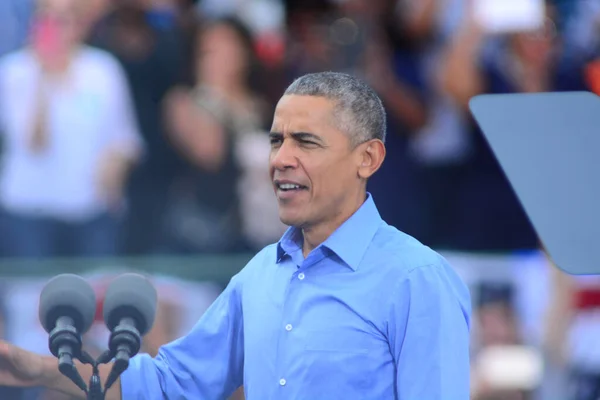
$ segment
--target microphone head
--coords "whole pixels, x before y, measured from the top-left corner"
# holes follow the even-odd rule
[[[155,318],[157,303],[157,291],[149,280],[140,274],[128,273],[120,276],[113,280],[106,291],[103,309],[103,314],[104,320],[109,330],[113,331],[123,318],[132,318],[135,322],[137,329],[142,337],[152,328]]]
[[[40,295],[39,308],[39,320],[45,331],[49,333],[55,328],[58,318],[65,316],[72,318],[75,326],[79,334],[84,334],[89,330],[93,322],[96,309],[96,297],[93,289],[82,277],[72,274],[61,274],[51,279],[43,288]]]

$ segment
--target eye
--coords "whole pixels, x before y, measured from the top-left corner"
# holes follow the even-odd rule
[[[282,141],[281,138],[277,138],[273,137],[271,139],[270,137],[270,142],[272,146],[275,146],[281,144]]]
[[[301,140],[299,141],[302,146],[308,147],[312,147],[317,146],[317,143],[313,142],[314,141],[305,140]]]

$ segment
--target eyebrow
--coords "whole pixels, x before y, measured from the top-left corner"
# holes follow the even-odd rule
[[[295,132],[290,134],[293,139],[299,141],[312,141],[317,142],[321,144],[325,144],[321,137],[312,133],[304,132]],[[270,132],[269,137],[272,139],[279,139],[283,137],[283,133],[279,132]]]

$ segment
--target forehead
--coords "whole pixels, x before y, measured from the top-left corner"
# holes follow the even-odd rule
[[[335,102],[324,97],[292,95],[285,95],[279,100],[274,114],[273,129],[284,132],[288,130],[295,131],[303,131],[310,132],[316,129],[325,129],[326,126],[333,127],[332,121],[335,106]]]

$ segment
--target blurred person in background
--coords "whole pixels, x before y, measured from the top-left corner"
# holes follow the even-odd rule
[[[491,346],[500,345],[513,345],[519,342],[514,300],[514,289],[509,283],[483,282],[478,285],[477,305],[474,311],[474,321],[476,326],[477,336],[474,342],[475,348],[475,353],[479,349]]]
[[[409,55],[418,56],[419,61],[417,67],[420,72],[421,97],[427,106],[427,116],[425,124],[415,127],[408,138],[407,153],[416,165],[420,188],[423,190],[423,206],[427,224],[425,240],[436,248],[444,248],[444,233],[440,226],[446,226],[447,200],[446,192],[456,190],[451,179],[447,178],[446,173],[453,170],[447,167],[462,163],[470,150],[467,131],[468,122],[461,109],[443,89],[439,79],[439,69],[442,64],[444,51],[463,15],[464,0],[403,0],[397,12],[397,19],[402,20],[404,41],[411,43]]]
[[[444,90],[468,114],[468,102],[473,96],[484,93],[530,93],[552,91],[586,90],[582,72],[583,68],[578,58],[569,56],[569,44],[564,42],[559,30],[559,16],[550,2],[546,2],[546,17],[543,25],[535,31],[526,31],[492,37],[486,35],[486,27],[478,25],[471,8],[467,8],[463,23],[449,44],[443,61],[440,65],[440,76]],[[442,239],[437,245],[467,251],[506,251],[538,248],[537,236],[499,165],[478,127],[472,120],[468,128],[470,152],[469,156],[446,171],[444,185],[454,189],[444,191],[445,217],[438,220],[436,226]]]
[[[285,59],[288,80],[306,73],[333,70],[334,66],[333,54],[328,28],[333,19],[332,14],[335,9],[332,2],[320,0],[286,0],[286,14],[287,36]]]
[[[514,289],[509,283],[483,282],[478,285],[477,304],[474,310],[474,329],[475,333],[472,337],[473,352],[472,373],[472,400],[526,400],[531,398],[530,388],[522,388],[506,387],[486,381],[488,371],[481,370],[487,366],[481,364],[482,360],[481,355],[486,355],[485,351],[492,347],[498,348],[515,346],[522,344],[519,335],[518,322],[515,308]]]
[[[556,267],[551,270],[552,297],[549,301],[545,324],[544,348],[550,366],[558,370],[556,376],[561,378],[562,388],[562,396],[570,400],[597,400],[600,396],[600,353],[597,342],[600,331],[600,276],[594,275],[570,276]]]
[[[264,160],[271,149],[266,131],[270,109],[252,85],[253,70],[256,66],[252,35],[245,25],[235,18],[224,18],[208,24],[198,33],[195,64],[196,80],[193,88],[177,88],[171,92],[165,103],[165,107],[171,140],[188,162],[187,170],[178,177],[169,195],[168,233],[170,250],[177,252],[232,252],[245,250],[248,246],[259,247],[273,240],[284,231],[278,218],[269,180],[264,167]],[[260,243],[251,243],[252,238],[259,239]]]
[[[290,31],[290,40],[287,64],[291,76],[317,71],[328,70],[347,72],[364,78],[378,93],[389,111],[387,121],[390,134],[386,145],[389,156],[385,160],[380,171],[369,181],[369,191],[379,199],[378,206],[383,217],[392,225],[422,240],[426,240],[429,222],[426,214],[424,192],[420,179],[419,168],[409,154],[410,137],[427,123],[428,107],[422,70],[422,57],[427,29],[420,26],[422,17],[417,13],[409,12],[405,3],[394,0],[350,0],[338,2],[314,1],[305,2],[289,0],[288,4]]]
[[[130,168],[139,158],[142,146],[133,112],[127,82],[118,63],[109,53],[80,44],[87,28],[86,3],[73,0],[38,0],[29,46],[5,56],[0,60],[0,131],[4,140],[3,163],[0,176],[1,237],[6,246],[6,255],[10,257],[29,257],[114,255],[116,251],[118,223],[123,211],[123,188]]]
[[[424,57],[430,46],[431,28],[426,21],[431,2],[418,2],[423,11],[415,12],[413,3],[407,1],[387,0],[368,1],[362,0],[353,0],[342,3],[347,15],[362,16],[365,33],[365,42],[357,73],[363,76],[378,93],[389,111],[388,116],[388,128],[390,132],[387,148],[391,157],[386,158],[380,172],[369,183],[369,191],[383,200],[379,206],[383,215],[387,217],[393,225],[424,241],[429,241],[431,220],[427,213],[424,183],[422,179],[421,167],[411,152],[411,143],[414,137],[427,123],[430,117],[431,108],[424,66]]]
[[[233,18],[242,22],[252,34],[256,56],[261,65],[261,71],[253,78],[263,97],[272,105],[276,104],[281,93],[289,83],[284,69],[285,45],[288,29],[286,25],[287,5],[285,0],[201,0],[196,3],[196,8],[204,21],[212,21],[224,18]],[[307,3],[311,0],[303,0]]]
[[[132,172],[127,191],[130,208],[123,225],[121,251],[131,255],[151,254],[162,251],[165,234],[163,229],[167,204],[166,193],[181,168],[180,156],[170,143],[165,128],[167,124],[163,117],[162,104],[168,91],[178,84],[189,80],[190,73],[187,69],[186,34],[177,22],[182,9],[171,7],[169,3],[143,0],[117,0],[107,5],[104,15],[96,23],[88,38],[88,42],[113,54],[120,62],[125,72],[132,95],[136,118],[146,145],[145,157]]]
[[[31,21],[35,6],[35,0],[6,0],[0,2],[0,21],[3,21],[0,25],[0,57],[5,55],[22,47],[26,44],[28,39]],[[5,140],[0,132],[0,163],[3,155],[3,149],[5,145]],[[0,238],[0,257],[6,253],[4,249],[6,245]]]
[[[574,2],[574,11],[566,32],[579,49],[587,56],[586,60],[584,73],[586,82],[590,90],[600,96],[600,1],[596,0]]]

